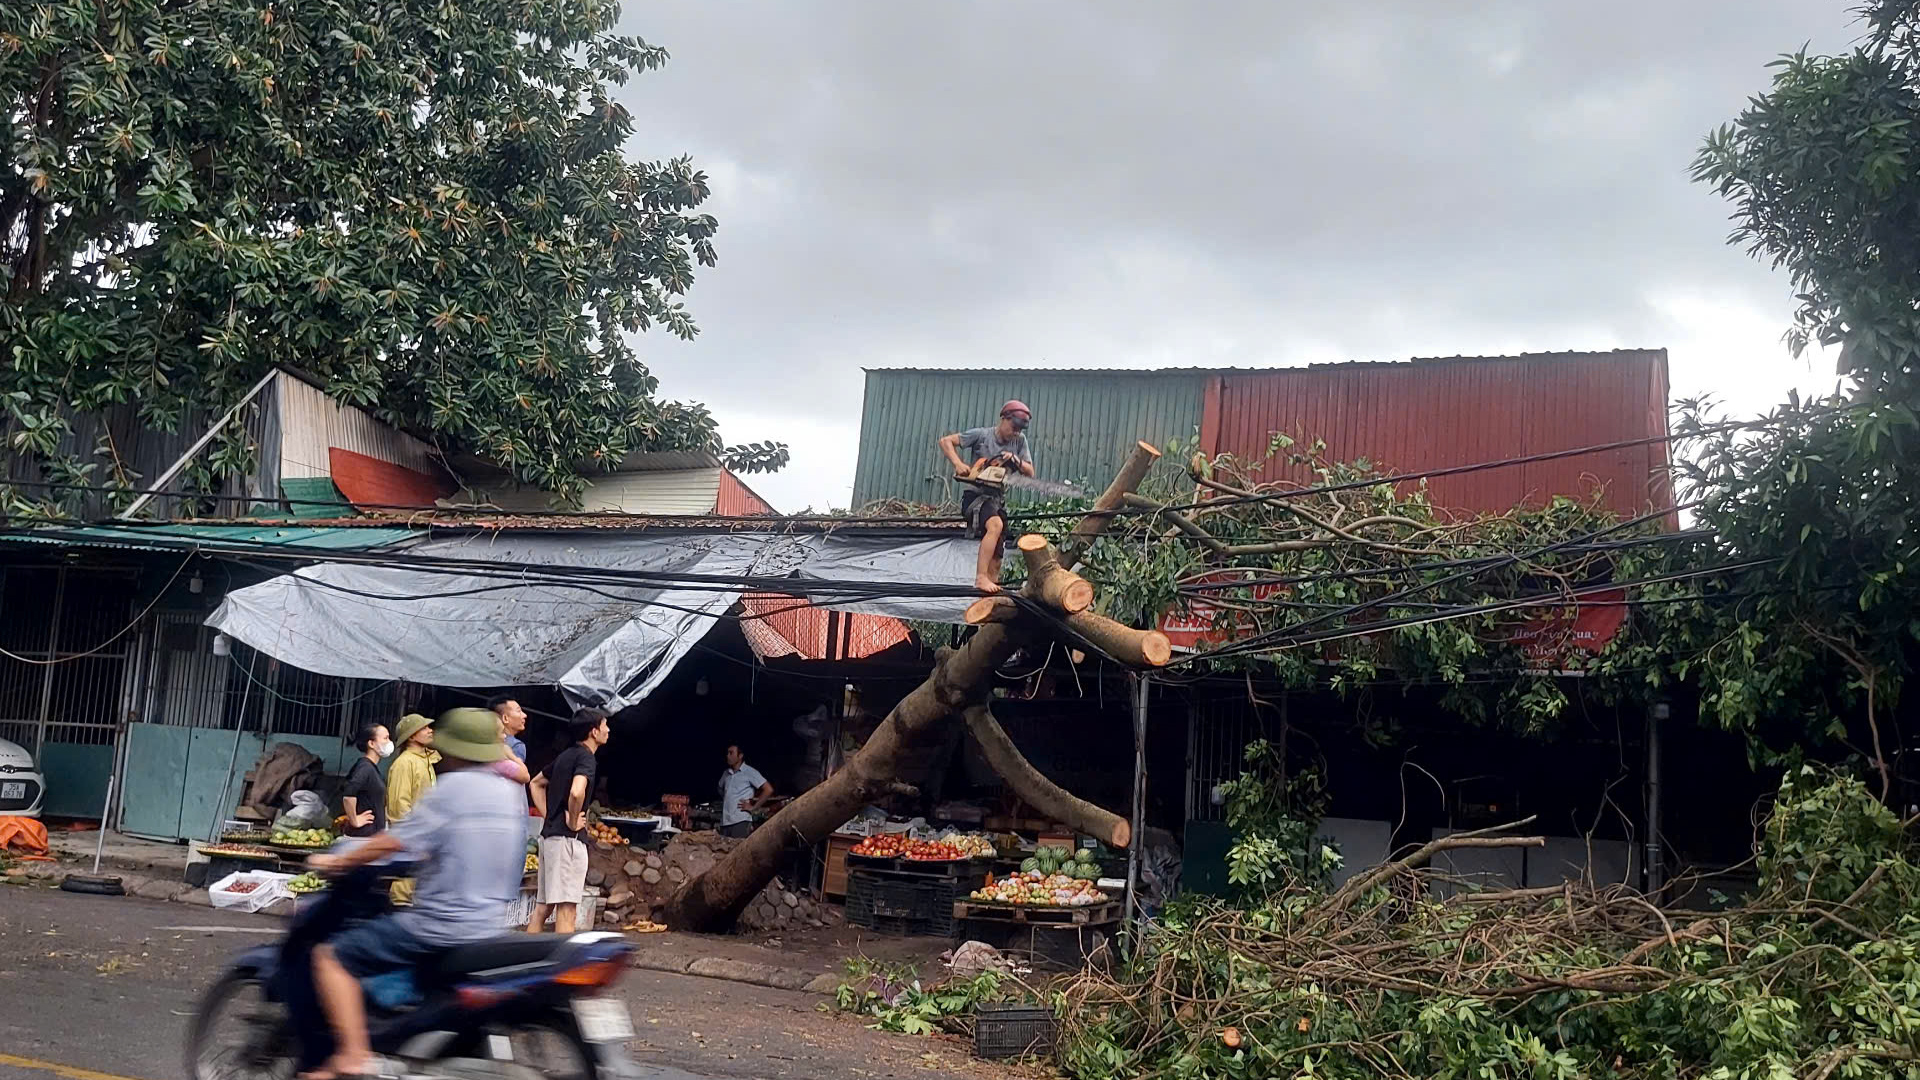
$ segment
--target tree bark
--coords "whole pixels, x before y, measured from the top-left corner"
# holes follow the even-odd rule
[[[968,707],[963,714],[968,730],[988,763],[1014,793],[1040,813],[1081,833],[1098,837],[1114,848],[1125,849],[1131,840],[1131,827],[1127,819],[1077,797],[1050,781],[1027,761],[984,703]]]
[[[1110,485],[1094,502],[1087,516],[1077,523],[1061,547],[1060,562],[1064,568],[1071,570],[1078,564],[1099,534],[1104,532],[1114,513],[1121,509],[1127,495],[1134,492],[1160,455],[1160,451],[1142,440],[1135,447]]]
[[[974,601],[966,610],[963,616],[964,622],[969,625],[979,625],[989,623],[1009,623],[1018,620],[1020,609],[1010,598],[1003,596],[990,596]]]
[[[1065,616],[1064,621],[1068,628],[1101,654],[1133,667],[1162,667],[1169,663],[1172,655],[1169,639],[1161,631],[1133,629],[1090,610]]]
[[[1083,578],[1062,566],[1050,542],[1041,534],[1025,534],[1016,542],[1027,564],[1029,583],[1026,592],[1047,605],[1068,614],[1084,611],[1092,607],[1094,596],[1093,586]]]

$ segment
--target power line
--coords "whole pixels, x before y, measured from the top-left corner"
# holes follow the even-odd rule
[[[1483,565],[1498,562],[1503,556],[1476,556],[1395,566],[1389,565],[1310,574],[1251,576],[1228,581],[1183,583],[1176,586],[1178,592],[1189,595],[1254,587],[1287,585],[1378,576],[1392,576]],[[1572,545],[1561,552],[1597,553],[1649,545],[1704,539],[1717,535],[1710,530],[1695,529],[1596,543]],[[1236,573],[1238,568],[1224,567],[1206,573]]]
[[[153,600],[126,625],[98,645],[84,652],[65,656],[58,655],[58,642],[50,638],[48,644],[48,659],[34,659],[0,648],[0,655],[19,662],[36,666],[49,667],[86,658],[97,654],[134,629],[149,615],[165,596],[168,590],[195,556],[190,552],[181,562],[167,581],[156,593]]]
[[[1443,611],[1347,627],[1316,635],[1299,636],[1282,634],[1275,640],[1262,641],[1265,635],[1193,657],[1188,660],[1275,651],[1375,634],[1391,630],[1528,607],[1564,606],[1566,602],[1594,594],[1690,579],[1777,563],[1781,560],[1776,557],[1742,561],[1622,582],[1605,582],[1567,590],[1556,590],[1513,599],[1457,607]],[[1704,594],[1696,597],[1656,598],[1676,602],[1727,596],[1733,594]],[[1634,603],[1623,601],[1583,606],[1619,606]]]
[[[1187,511],[1280,501],[1402,483],[1415,480],[1444,477],[1679,441],[1729,431],[1784,426],[1789,420],[1758,418],[1753,420],[1725,422],[1684,431],[1533,454],[1307,487],[1283,491],[1223,497],[1185,504],[1146,508],[1123,508],[1112,511],[1111,515],[1130,513],[1152,514],[1168,511]],[[1013,515],[1022,518],[1039,519],[1087,515],[1085,510],[1045,511]],[[1867,407],[1872,403],[1850,403],[1819,413],[1824,414],[1852,411]]]
[[[1437,579],[1413,584],[1385,595],[1350,605],[1344,609],[1318,615],[1291,626],[1267,632],[1242,644],[1250,648],[1261,646],[1270,641],[1283,640],[1296,636],[1300,630],[1396,602],[1429,590],[1478,576],[1488,571],[1534,559],[1583,542],[1628,529],[1688,507],[1695,503],[1683,503],[1618,523],[1584,534],[1571,537],[1524,552],[1508,554],[1481,566],[1467,568]]]

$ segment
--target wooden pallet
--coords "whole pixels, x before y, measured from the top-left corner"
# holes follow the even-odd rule
[[[1079,907],[1051,907],[1010,905],[958,899],[954,904],[955,920],[968,919],[994,922],[1065,926],[1095,926],[1119,922],[1122,904],[1118,900]]]

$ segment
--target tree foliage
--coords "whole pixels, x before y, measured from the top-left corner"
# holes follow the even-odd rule
[[[1112,977],[1089,973],[1066,996],[1063,1058],[1073,1076],[1131,1077],[1526,1080],[1715,1078],[1719,1080],[1910,1076],[1920,1053],[1920,938],[1920,874],[1897,818],[1859,781],[1827,777],[1808,769],[1787,777],[1760,840],[1759,888],[1749,903],[1726,911],[1664,914],[1624,891],[1592,892],[1578,884],[1521,895],[1432,898],[1433,875],[1410,863],[1391,864],[1352,890],[1283,889],[1247,910],[1203,905],[1154,922]]]
[[[1920,119],[1920,4],[1912,0],[1873,0],[1858,10],[1867,33],[1859,46],[1839,56],[1814,55],[1802,50],[1777,60],[1773,84],[1734,121],[1711,134],[1695,162],[1694,173],[1734,202],[1734,241],[1788,272],[1800,296],[1790,341],[1796,354],[1810,342],[1844,345],[1842,367],[1868,390],[1911,401],[1920,364],[1920,205],[1920,160],[1915,157],[1916,121]]]
[[[709,181],[687,158],[639,164],[622,156],[634,124],[612,89],[666,61],[664,49],[612,31],[620,6],[611,0],[316,0],[294,4],[257,0],[25,0],[0,6],[0,95],[7,166],[0,168],[0,393],[7,395],[9,452],[35,454],[54,477],[83,481],[91,464],[60,453],[64,412],[135,402],[148,423],[171,429],[193,410],[221,410],[276,361],[319,375],[338,399],[512,467],[523,479],[571,496],[585,471],[610,465],[630,450],[719,450],[713,420],[702,406],[666,402],[628,336],[657,326],[686,339],[697,331],[681,300],[699,266],[713,266],[715,219],[699,212]],[[764,443],[727,454],[735,468],[778,468],[786,448]]]

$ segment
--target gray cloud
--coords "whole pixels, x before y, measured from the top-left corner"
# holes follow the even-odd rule
[[[1677,393],[1728,388],[1728,400],[1754,409],[1821,374],[1787,360],[1775,342],[1790,309],[1786,283],[1724,245],[1726,206],[1686,177],[1699,138],[1765,85],[1767,60],[1804,42],[1840,48],[1853,32],[1843,4],[1785,0],[1630,0],[1610,6],[1519,0],[1472,4],[1385,0],[1362,4],[1093,2],[934,4],[886,2],[721,3],[672,0],[628,6],[621,28],[671,49],[672,64],[627,86],[641,155],[692,154],[714,179],[720,265],[704,274],[689,299],[704,333],[688,346],[657,336],[643,344],[668,393],[709,401],[734,438],[801,437],[792,474],[755,484],[784,509],[846,500],[863,365],[1244,365],[1628,345],[1672,346]]]

